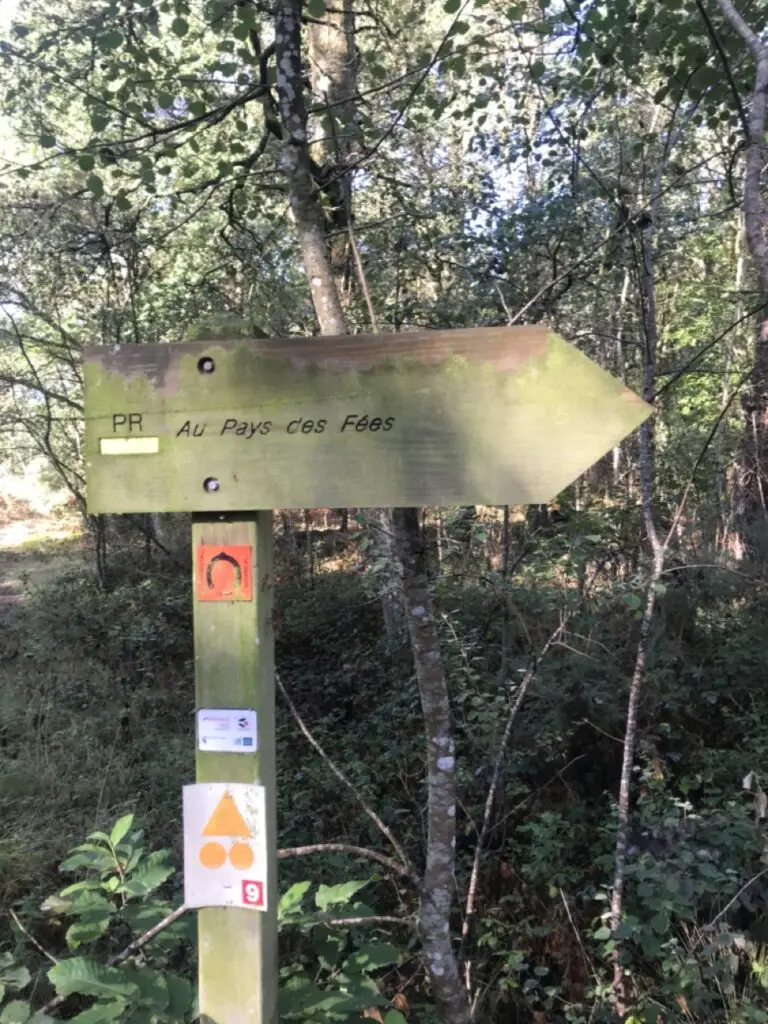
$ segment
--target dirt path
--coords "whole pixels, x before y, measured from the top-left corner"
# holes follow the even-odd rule
[[[55,576],[82,556],[79,550],[80,522],[76,519],[46,519],[42,517],[14,522],[0,527],[0,605],[14,605],[23,601],[26,586],[42,583]]]

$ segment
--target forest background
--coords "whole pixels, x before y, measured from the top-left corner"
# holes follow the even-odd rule
[[[0,1022],[190,1020],[195,962],[192,914],[179,915],[179,788],[194,771],[189,520],[183,516],[88,517],[83,489],[81,350],[87,344],[173,343],[200,336],[290,336],[546,323],[653,403],[655,417],[547,507],[281,511],[276,517],[282,1020],[411,1022],[768,1021],[766,797],[768,614],[768,218],[764,185],[768,6],[758,0],[611,0],[439,0],[25,0],[0,10],[0,418],[3,471],[17,475],[42,466],[43,481],[65,491],[81,531],[33,552],[52,571],[27,575],[24,595],[0,608]],[[431,738],[449,734],[455,761],[438,785]],[[3,574],[23,567],[30,551],[4,551]],[[139,948],[131,943],[160,921],[162,932]]]

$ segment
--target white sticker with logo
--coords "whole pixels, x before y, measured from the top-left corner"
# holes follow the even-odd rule
[[[197,743],[199,751],[208,752],[222,752],[252,754],[258,750],[257,722],[257,712],[249,709],[215,709],[205,708],[197,710]]]

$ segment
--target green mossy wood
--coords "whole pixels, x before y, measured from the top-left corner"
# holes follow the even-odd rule
[[[258,714],[258,753],[252,754],[196,752],[197,782],[262,782],[266,791],[268,871],[266,913],[236,908],[209,908],[198,911],[200,1020],[205,1024],[277,1024],[277,914],[275,766],[274,728],[274,640],[272,630],[272,512],[259,512],[195,517],[192,530],[193,558],[199,545],[251,546],[253,550],[253,599],[249,601],[194,601],[195,690],[197,707],[253,708]]]
[[[536,503],[551,499],[647,417],[651,408],[617,380],[544,327],[503,327],[376,336],[201,341],[172,345],[89,347],[86,351],[86,453],[89,511],[93,513],[228,510],[254,508]],[[215,490],[205,490],[205,480],[216,480]]]

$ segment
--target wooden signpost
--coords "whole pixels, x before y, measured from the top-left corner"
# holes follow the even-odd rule
[[[191,512],[194,577],[195,694],[197,713],[197,786],[185,787],[185,900],[199,911],[199,991],[201,1020],[210,1024],[277,1024],[277,915],[274,718],[274,644],[271,619],[272,509],[280,508],[542,503],[551,499],[644,420],[652,411],[634,393],[544,327],[501,328],[389,335],[197,342],[182,344],[86,348],[85,356],[87,505],[90,513]]]

